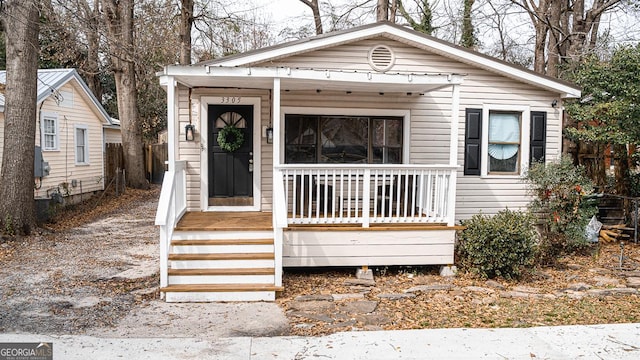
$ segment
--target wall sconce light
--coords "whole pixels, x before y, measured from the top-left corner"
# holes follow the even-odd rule
[[[185,140],[188,141],[194,141],[195,128],[193,124],[187,124],[185,127]]]
[[[552,108],[556,108],[558,104],[558,103],[557,99],[554,99],[551,104]]]
[[[268,145],[273,143],[273,129],[272,127],[268,127],[266,130],[266,137]]]

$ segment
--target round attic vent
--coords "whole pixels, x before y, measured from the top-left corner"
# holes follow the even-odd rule
[[[368,57],[369,62],[372,68],[377,71],[382,72],[388,71],[394,65],[395,59],[395,55],[391,48],[387,46],[383,45],[377,45],[372,48],[369,52]]]

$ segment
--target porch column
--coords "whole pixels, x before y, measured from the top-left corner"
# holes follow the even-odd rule
[[[454,84],[452,87],[452,100],[450,132],[450,157],[449,162],[451,166],[457,167],[458,163],[459,112],[460,104],[460,92],[459,85]],[[457,168],[453,168],[450,172],[449,179],[448,209],[447,214],[448,219],[447,224],[449,226],[455,226],[456,204],[457,174]]]
[[[272,99],[272,116],[273,138],[272,148],[273,158],[273,186],[272,203],[273,223],[275,227],[286,227],[287,221],[286,204],[281,203],[285,200],[284,186],[283,181],[284,181],[282,171],[278,168],[281,164],[281,140],[282,138],[280,104],[281,93],[280,82],[280,78],[274,78],[273,82]]]
[[[274,238],[274,280],[275,286],[282,286],[282,276],[283,272],[282,265],[283,239],[283,227],[287,227],[287,206],[283,203],[285,200],[284,180],[282,171],[279,167],[281,162],[280,152],[281,146],[281,129],[280,98],[281,94],[280,83],[280,78],[273,78],[272,101],[272,115],[273,141],[272,145],[273,163],[272,169],[273,173],[272,214],[272,222]]]
[[[449,164],[452,166],[457,166],[458,156],[458,148],[459,126],[459,106],[460,108],[459,99],[460,93],[459,86],[454,84],[452,87],[452,104],[451,113],[450,136],[450,153]]]
[[[175,171],[175,161],[176,159],[175,154],[176,144],[179,140],[178,135],[176,132],[175,116],[176,104],[175,105],[176,97],[175,95],[176,91],[176,83],[173,76],[167,76],[167,123],[168,145],[168,171],[172,172]]]

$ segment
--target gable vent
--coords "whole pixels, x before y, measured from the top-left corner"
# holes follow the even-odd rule
[[[394,65],[395,59],[395,55],[391,48],[387,46],[383,45],[377,45],[372,48],[369,52],[368,59],[370,64],[373,69],[379,72],[384,72],[389,70]]]

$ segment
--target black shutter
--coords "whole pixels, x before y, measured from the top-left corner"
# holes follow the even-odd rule
[[[480,175],[481,167],[481,152],[482,130],[482,109],[466,109],[465,134],[465,143],[464,166],[464,175]]]
[[[530,158],[529,160],[531,165],[535,161],[544,161],[546,146],[546,124],[547,116],[546,112],[531,112],[531,120],[530,143]]]

